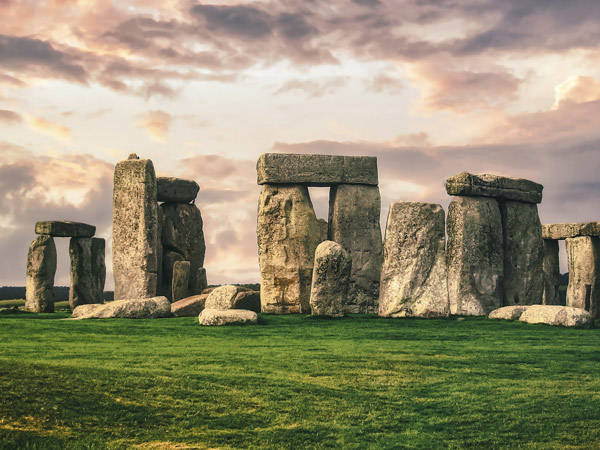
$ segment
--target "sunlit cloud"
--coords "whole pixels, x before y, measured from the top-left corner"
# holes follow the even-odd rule
[[[578,103],[587,102],[600,99],[600,83],[594,77],[580,76],[572,76],[555,87],[555,101],[552,109],[559,109],[561,102],[570,101]]]
[[[71,130],[64,125],[52,122],[42,117],[38,117],[25,114],[24,116],[26,120],[28,125],[34,130],[47,134],[59,139],[64,140],[70,140],[72,136]]]
[[[150,111],[137,123],[138,127],[146,129],[150,134],[153,139],[159,142],[167,142],[167,135],[170,129],[172,121],[172,116],[168,113],[158,110]]]

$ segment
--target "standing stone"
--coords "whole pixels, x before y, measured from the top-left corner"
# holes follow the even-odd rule
[[[310,309],[310,292],[315,250],[320,241],[320,228],[306,187],[297,185],[276,186],[264,184],[259,198],[258,211],[257,234],[261,283],[261,302],[262,312],[279,314],[294,313],[308,313]]]
[[[69,294],[69,303],[72,312],[78,306],[85,304],[94,304],[103,303],[103,291],[106,273],[105,266],[105,244],[104,239],[92,238],[77,238],[75,237],[70,240],[69,250],[70,258],[70,270],[71,284]]]
[[[175,302],[183,298],[188,297],[188,286],[190,274],[190,261],[176,261],[173,266],[172,291],[171,301]]]
[[[450,310],[447,280],[445,246],[445,222],[444,211],[440,205],[415,202],[393,202],[390,207],[387,221],[384,248],[384,260],[382,270],[379,303],[379,315],[395,317],[448,317]]]
[[[347,296],[350,283],[352,261],[348,252],[338,243],[331,241],[324,241],[316,248],[312,282],[310,302],[312,315],[336,317],[340,317],[344,315],[344,306],[347,301]]]
[[[544,253],[543,262],[544,286],[543,295],[543,300],[542,304],[547,305],[560,305],[560,299],[559,293],[560,279],[559,254],[559,244],[557,240],[544,239],[543,242]]]
[[[448,214],[448,243],[447,250],[448,284],[451,314],[464,315],[486,315],[502,306],[504,267],[502,224],[498,203],[495,199],[482,197],[468,197],[456,196],[450,204]]]
[[[327,240],[328,236],[328,222],[323,219],[318,219],[318,223],[320,228],[320,242],[323,242]]]
[[[584,309],[590,313],[593,319],[599,318],[600,302],[600,237],[579,237],[566,239],[566,246],[568,255],[569,275],[569,282],[567,290],[566,306]]]
[[[541,235],[541,225],[536,204],[512,201],[501,201],[500,208],[502,223],[504,250],[504,297],[503,306],[542,304],[543,294],[543,241]]]
[[[196,285],[191,285],[190,287],[190,291],[193,292],[201,292],[208,287],[206,271],[205,267],[202,267],[198,268],[197,273],[195,280]]]
[[[113,201],[113,270],[115,283],[114,296],[115,300],[122,299],[155,297],[157,289],[158,263],[159,247],[156,179],[152,161],[145,159],[137,159],[136,155],[131,155],[129,160],[119,162],[115,167]]]
[[[54,312],[54,297],[53,292],[54,280],[57,264],[57,259],[55,243],[51,236],[43,235],[37,237],[31,244],[28,252],[26,276],[26,299],[25,308],[30,311],[37,312],[44,312],[49,313]]]
[[[174,272],[174,264],[179,261],[184,261],[184,257],[180,254],[176,252],[172,251],[166,251],[164,254],[162,264],[162,283],[159,287],[159,293],[164,296],[171,300],[172,292],[172,283]]]
[[[355,185],[338,185],[332,187],[330,192],[329,215],[329,239],[338,243],[348,251],[352,260],[352,271],[347,303],[345,313],[377,313],[378,307],[379,287],[383,257],[383,245],[380,224],[381,197],[377,186]]]

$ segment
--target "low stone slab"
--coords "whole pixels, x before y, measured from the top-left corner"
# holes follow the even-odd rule
[[[568,223],[544,224],[542,226],[542,239],[560,240],[582,236],[592,236],[590,237],[600,236],[600,221],[594,222]]]
[[[586,327],[593,326],[593,319],[589,312],[582,309],[564,306],[552,305],[531,305],[523,313],[520,317],[520,321],[533,324],[540,323],[551,325],[556,325],[570,327]]]
[[[234,323],[250,323],[254,324],[257,323],[258,317],[257,313],[247,310],[226,310],[204,309],[199,316],[199,321],[200,325],[208,326],[223,325]]]
[[[335,184],[355,184],[378,185],[377,157],[361,157],[296,154],[266,153],[259,157],[257,164],[257,181],[258,185],[269,184],[298,184],[310,186],[329,186]]]
[[[523,313],[527,310],[528,306],[522,306],[517,305],[513,306],[508,306],[497,309],[493,311],[489,314],[488,318],[493,319],[500,319],[512,321],[519,319]]]
[[[157,201],[161,202],[178,203],[189,203],[195,200],[200,188],[196,181],[172,177],[157,177]]]
[[[96,227],[88,224],[78,222],[66,221],[38,221],[35,226],[35,233],[39,235],[47,235],[57,237],[91,237],[95,235]]]
[[[489,174],[475,175],[468,172],[463,172],[447,179],[445,184],[446,190],[449,195],[494,197],[499,199],[510,200],[533,203],[540,203],[542,200],[542,194],[543,186],[530,180],[498,176]]]
[[[157,297],[142,299],[127,299],[114,301],[101,304],[95,304],[83,305],[76,307],[72,314],[72,318],[77,319],[104,318],[122,318],[139,319],[169,317],[171,313],[171,304],[166,297]]]
[[[171,314],[176,317],[196,317],[204,310],[205,306],[206,299],[208,296],[208,294],[201,294],[185,298],[171,304]]]
[[[225,285],[216,288],[209,293],[207,298],[205,307],[208,309],[224,310],[235,309],[241,309],[252,310],[256,312],[260,312],[260,294],[247,288],[233,285]]]

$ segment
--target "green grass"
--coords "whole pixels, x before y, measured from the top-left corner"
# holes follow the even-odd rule
[[[262,325],[202,328],[195,318],[132,320],[65,321],[66,313],[0,315],[0,449],[211,448],[313,448],[376,449],[409,448],[521,448],[550,449],[600,448],[600,329],[581,330],[471,318],[464,320],[379,319],[373,316],[355,316],[339,320],[314,319],[308,316],[261,316]]]

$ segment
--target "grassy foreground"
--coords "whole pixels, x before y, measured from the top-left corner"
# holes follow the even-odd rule
[[[463,320],[380,319],[373,316],[355,316],[339,320],[314,319],[308,316],[261,316],[262,325],[201,328],[195,318],[136,320],[65,321],[66,313],[0,315],[0,449],[123,448],[160,449],[253,448],[375,448],[600,448],[600,329],[578,330],[474,318]]]

